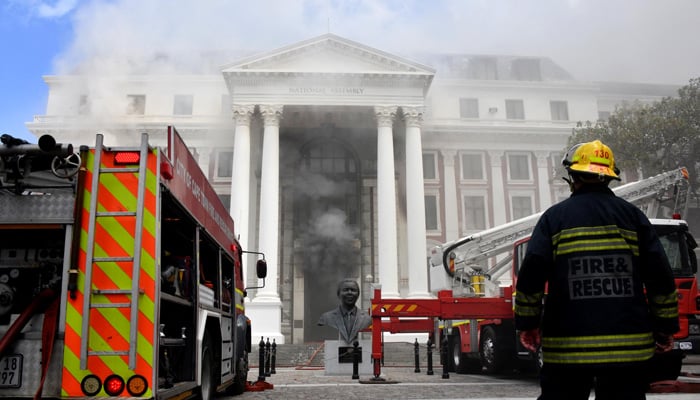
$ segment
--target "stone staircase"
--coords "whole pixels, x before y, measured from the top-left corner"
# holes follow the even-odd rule
[[[324,368],[324,345],[321,341],[312,343],[296,344],[286,344],[276,345],[276,367],[297,367],[320,368]],[[401,342],[388,342],[384,344],[384,361],[383,366],[410,367],[415,367],[415,346],[413,343]],[[249,357],[249,361],[251,368],[259,368],[259,347],[257,343],[254,343]],[[421,368],[426,368],[427,364],[427,347],[425,343],[419,343],[419,364]],[[440,356],[434,345],[432,351],[433,368],[439,368]]]

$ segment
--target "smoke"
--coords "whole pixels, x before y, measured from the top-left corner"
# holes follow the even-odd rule
[[[700,57],[693,42],[700,32],[696,19],[700,12],[700,2],[692,0],[574,0],[502,1],[466,0],[384,0],[267,0],[259,1],[215,0],[90,0],[79,3],[73,15],[75,41],[56,59],[56,73],[82,72],[135,74],[215,71],[218,66],[237,60],[240,55],[271,50],[330,32],[387,52],[408,56],[427,51],[443,53],[512,55],[549,57],[580,80],[625,81],[684,84],[697,75]],[[58,1],[46,9],[67,10],[75,2]]]

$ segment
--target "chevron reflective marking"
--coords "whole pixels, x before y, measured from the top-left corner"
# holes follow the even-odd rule
[[[149,389],[143,396],[152,397],[156,311],[155,293],[157,281],[155,259],[157,222],[156,217],[156,205],[158,182],[155,174],[157,154],[154,149],[147,159],[146,184],[140,254],[138,312],[137,321],[130,321],[129,307],[120,308],[108,307],[114,304],[123,303],[128,304],[131,300],[131,293],[119,294],[99,294],[105,290],[131,290],[133,267],[132,261],[99,261],[100,258],[133,257],[135,238],[135,216],[122,214],[135,211],[137,203],[138,174],[103,172],[99,178],[99,196],[97,203],[97,213],[115,213],[115,215],[98,215],[95,225],[95,239],[93,256],[99,260],[93,260],[91,286],[95,293],[88,294],[93,305],[90,309],[90,320],[87,370],[81,370],[80,365],[82,319],[86,266],[91,195],[89,185],[85,186],[81,210],[80,248],[76,262],[79,271],[76,298],[68,299],[66,307],[66,325],[62,396],[73,397],[83,396],[80,386],[81,381],[87,374],[95,374],[103,379],[110,374],[117,374],[126,379],[137,373],[147,378]],[[129,370],[128,347],[135,345],[137,350],[135,371]],[[129,343],[131,323],[139,324],[135,343]],[[111,157],[102,157],[102,168],[113,168]],[[92,168],[95,150],[90,150],[85,164]],[[124,355],[96,355],[91,352],[124,352]],[[91,182],[93,172],[88,169],[85,182]]]
[[[399,313],[397,312],[411,313],[418,309],[418,304],[382,304],[378,305],[372,305],[372,311],[378,308],[386,310],[386,312],[394,312]]]

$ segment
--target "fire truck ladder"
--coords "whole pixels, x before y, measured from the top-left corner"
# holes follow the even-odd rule
[[[87,369],[87,362],[88,356],[129,356],[129,368],[133,370],[136,366],[138,319],[139,281],[141,257],[142,232],[144,216],[144,205],[146,182],[146,164],[148,153],[148,135],[143,132],[140,148],[140,159],[138,167],[108,168],[101,166],[102,156],[105,151],[103,144],[103,135],[97,133],[93,168],[90,207],[90,215],[88,223],[88,237],[86,253],[86,259],[82,326],[80,363],[82,369]],[[88,342],[90,326],[89,315],[92,308],[130,308],[130,321],[129,350],[100,351],[90,351]],[[131,217],[135,218],[134,244],[132,256],[113,256],[95,257],[95,230],[98,218],[123,217]],[[98,211],[99,189],[100,176],[129,173],[138,173],[138,184],[136,206],[136,210],[118,211]],[[119,289],[93,289],[92,280],[94,264],[103,262],[132,262],[132,283],[131,288]],[[130,302],[118,303],[103,303],[93,302],[93,295],[126,295],[130,297]]]

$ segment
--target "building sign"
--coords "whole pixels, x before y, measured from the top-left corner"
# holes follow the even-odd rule
[[[312,95],[316,96],[321,95],[328,95],[351,96],[361,96],[365,94],[365,88],[361,87],[289,87],[289,94],[304,95]]]

